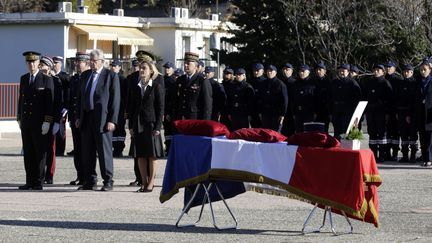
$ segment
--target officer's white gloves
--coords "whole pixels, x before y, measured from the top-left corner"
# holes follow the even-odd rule
[[[52,132],[53,135],[57,134],[57,133],[59,130],[59,123],[54,123],[53,127]]]
[[[48,132],[50,127],[50,123],[48,122],[43,122],[42,127],[42,135],[46,135]]]

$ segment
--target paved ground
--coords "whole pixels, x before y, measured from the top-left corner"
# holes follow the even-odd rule
[[[135,193],[136,187],[126,186],[133,178],[133,160],[129,158],[123,159],[115,159],[115,190],[111,192],[84,191],[76,191],[76,187],[66,185],[70,180],[75,178],[72,157],[58,157],[54,186],[48,186],[41,192],[23,192],[16,189],[24,180],[23,158],[20,154],[20,134],[3,134],[0,140],[0,242],[411,242],[432,242],[432,169],[422,168],[418,165],[405,165],[386,163],[379,166],[384,183],[379,189],[381,227],[377,229],[370,224],[353,221],[354,234],[333,236],[327,226],[325,233],[302,235],[300,231],[303,223],[312,206],[306,203],[282,197],[248,192],[228,201],[239,222],[238,230],[218,231],[212,227],[210,217],[206,214],[199,226],[193,228],[175,229],[174,224],[182,206],[182,198],[181,193],[162,205],[158,200],[166,160],[158,162],[157,186],[152,193]],[[229,223],[229,218],[219,203],[216,208],[221,223]],[[343,230],[348,229],[342,217],[335,216],[336,229]],[[321,220],[322,210],[312,222],[318,226]],[[197,209],[191,211],[191,216],[197,215]],[[70,151],[69,143],[66,151]]]

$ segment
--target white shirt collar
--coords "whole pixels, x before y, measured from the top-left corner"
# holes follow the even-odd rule
[[[32,74],[35,78],[39,72],[39,69],[33,74],[30,73],[30,77]]]
[[[153,83],[152,79],[150,79],[147,84],[146,86],[148,86],[152,87],[152,81]],[[141,89],[142,88],[144,84],[142,84],[141,79],[139,83],[138,81],[138,85]]]

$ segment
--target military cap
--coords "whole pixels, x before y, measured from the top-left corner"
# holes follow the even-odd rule
[[[189,62],[198,62],[199,60],[199,54],[192,52],[185,52],[184,57],[184,61]]]
[[[33,51],[27,51],[22,54],[24,57],[25,55],[25,60],[32,62],[30,61],[40,60],[41,56],[41,54],[37,52]]]
[[[215,72],[215,68],[210,66],[206,66],[205,68],[205,72],[207,73],[211,72]]]
[[[42,61],[40,62],[46,65],[52,69],[54,67],[54,63],[53,59],[49,58],[51,57],[46,56],[42,56],[40,60]]]
[[[162,66],[165,68],[174,68],[174,67],[173,63],[169,62],[167,62]]]
[[[175,70],[173,74],[176,76],[180,76],[184,74],[184,71],[183,70],[178,68],[178,69]]]
[[[223,72],[225,74],[233,74],[234,73],[233,69],[232,69],[228,67],[226,67]]]
[[[318,64],[317,62],[316,69],[326,69],[326,67],[324,63],[323,62],[319,62]]]
[[[263,64],[259,63],[254,63],[256,64],[253,64],[252,68],[253,70],[257,70],[264,69],[264,68]]]
[[[350,71],[352,72],[359,73],[360,71],[358,67],[354,65],[350,65]]]
[[[203,61],[202,60],[198,60],[198,66],[204,67],[205,65]]]
[[[75,58],[76,61],[88,61],[90,58],[89,54],[88,54],[84,52],[77,52]]]
[[[340,64],[337,69],[343,69],[350,70],[350,65],[345,63],[341,64]]]
[[[385,62],[385,67],[396,67],[396,63],[394,61],[390,60],[386,63]]]
[[[430,63],[431,63],[431,58],[429,57],[425,57],[422,61],[422,63],[427,63],[425,62]]]
[[[63,62],[63,57],[61,56],[56,56],[52,57],[53,62],[55,63],[59,62]]]
[[[266,70],[277,71],[277,69],[274,65],[271,65],[267,66]]]
[[[293,69],[293,68],[292,64],[288,63],[287,63],[282,67],[284,68],[288,68]]]
[[[412,70],[413,72],[414,69],[412,65],[410,64],[406,64],[403,66],[403,70]]]
[[[116,59],[115,59],[111,62],[111,66],[121,66],[122,62],[120,60]]]
[[[153,54],[150,53],[146,51],[142,50],[138,50],[135,54],[136,57],[139,62],[146,61],[150,61],[151,63],[154,59],[154,58]]]
[[[384,65],[380,64],[375,64],[373,67],[373,69],[380,69],[385,70],[385,69]]]
[[[133,59],[131,63],[133,67],[134,66],[138,66],[140,63],[138,60],[134,59]]]
[[[245,69],[241,68],[239,68],[235,70],[235,75],[241,75],[246,73]]]
[[[302,64],[299,69],[302,70],[310,70],[310,69],[309,65],[305,64]]]

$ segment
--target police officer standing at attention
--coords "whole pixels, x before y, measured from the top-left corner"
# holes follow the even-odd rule
[[[197,73],[197,66],[199,55],[192,52],[185,52],[184,65],[185,75],[180,76],[177,80],[174,91],[175,97],[173,97],[172,109],[173,121],[187,119],[195,119],[210,120],[212,112],[212,89],[209,81]]]
[[[328,97],[330,113],[332,118],[332,123],[334,127],[334,136],[340,141],[340,135],[345,133],[347,128],[348,128],[351,117],[354,112],[356,107],[358,103],[361,99],[361,89],[357,82],[349,77],[349,70],[350,68],[348,64],[341,64],[338,68],[338,78],[332,81],[330,87]]]
[[[62,70],[63,61],[63,57],[59,56],[52,57],[54,64],[53,70],[55,75],[60,79],[61,83],[62,94],[61,101],[62,114],[60,122],[60,126],[58,132],[56,132],[56,156],[64,156],[65,149],[66,143],[66,127],[67,115],[68,111],[66,107],[69,102],[69,87],[70,75],[66,72]]]
[[[264,74],[264,68],[263,64],[259,63],[256,63],[252,65],[252,75],[253,77],[249,80],[248,81],[254,89],[255,95],[258,96],[259,94],[259,86],[260,86],[266,81],[266,77]],[[258,113],[258,109],[255,109],[255,111],[251,119],[251,127],[255,128],[259,128],[262,126],[260,117],[259,117]],[[254,105],[258,105],[257,103]]]
[[[127,97],[128,87],[128,83],[126,79],[121,72],[122,68],[122,63],[119,59],[114,59],[111,64],[111,70],[118,75],[120,83],[120,95],[121,93],[120,102],[119,115],[116,128],[113,133],[113,139],[112,137],[113,147],[113,157],[119,158],[123,156],[123,150],[125,147],[126,130],[125,129],[125,106]]]
[[[304,131],[304,122],[313,122],[316,117],[316,105],[317,101],[316,92],[316,84],[310,78],[310,67],[306,64],[300,65],[298,78],[294,84],[292,93],[293,95],[292,100],[292,104],[295,123],[295,132],[299,133]]]
[[[73,185],[82,185],[85,179],[84,174],[82,170],[81,145],[81,136],[79,128],[76,128],[75,123],[77,116],[76,117],[78,107],[77,106],[80,93],[81,86],[82,84],[80,79],[83,72],[89,69],[89,60],[90,58],[88,54],[84,52],[77,52],[75,58],[75,62],[76,74],[70,78],[70,96],[68,109],[69,113],[68,117],[72,134],[74,151],[73,155],[74,163],[75,168],[77,172],[77,176],[75,180],[72,181],[68,184]]]
[[[205,78],[208,79],[211,85],[212,89],[213,99],[212,114],[211,119],[219,122],[224,109],[225,109],[226,99],[227,99],[226,95],[225,90],[221,83],[214,79],[215,74],[215,70],[214,67],[207,66],[206,68],[205,66]],[[233,84],[231,85],[234,85],[234,81]]]
[[[254,90],[252,86],[246,82],[246,71],[242,68],[240,68],[235,71],[235,80],[226,92],[227,92],[227,98],[226,111],[228,118],[231,122],[232,126],[231,129],[236,130],[242,128],[249,128],[250,126],[251,115],[253,114],[254,108]]]
[[[317,116],[315,120],[317,122],[321,122],[325,124],[324,130],[327,134],[328,131],[330,119],[328,99],[328,94],[330,86],[330,80],[327,74],[327,70],[325,65],[323,62],[319,62],[316,66],[315,71],[315,76],[314,81],[316,85],[316,93],[317,103],[316,112]]]
[[[396,111],[394,101],[389,104],[389,120],[386,124],[386,128],[387,140],[388,145],[386,149],[386,160],[397,161],[397,159],[399,148],[399,141],[400,139],[398,127],[398,122],[396,118]],[[396,72],[396,65],[394,61],[388,61],[385,66],[387,73],[385,77],[390,83],[394,91],[401,84],[402,79]]]
[[[56,163],[56,135],[59,130],[60,125],[62,117],[62,111],[63,107],[62,98],[62,84],[60,78],[54,75],[53,68],[54,64],[52,59],[47,56],[42,56],[39,64],[40,71],[49,76],[53,79],[54,87],[53,119],[52,134],[49,139],[49,144],[47,153],[44,183],[49,184],[53,184],[53,179],[55,171]]]
[[[428,118],[430,119],[430,116],[428,117],[428,109],[431,105],[428,101],[429,101],[428,97],[430,97],[432,78],[432,71],[431,64],[432,66],[431,60],[428,58],[421,63],[419,70],[420,71],[419,84],[421,87],[422,97],[422,102],[420,106],[419,127],[419,134],[421,153],[421,157],[417,159],[422,162],[423,162],[422,166],[431,166],[431,158],[429,154],[431,149],[429,148],[430,144],[431,133],[430,129],[426,129],[427,119]]]
[[[234,71],[230,67],[226,67],[223,71],[223,76],[222,85],[225,91],[229,89],[233,82],[233,78]],[[231,123],[227,116],[226,111],[226,109],[224,109],[224,112],[222,112],[220,120],[220,122],[224,124],[228,128],[230,129],[231,127]]]
[[[383,162],[385,159],[387,140],[386,142],[385,133],[386,123],[389,119],[390,108],[389,103],[392,101],[393,93],[391,85],[388,80],[385,79],[385,71],[383,65],[374,65],[373,70],[374,76],[365,83],[364,95],[364,99],[368,101],[368,104],[366,108],[366,115],[369,138],[369,147],[373,152],[378,162]]]
[[[18,188],[22,190],[43,190],[44,171],[50,134],[50,126],[53,120],[54,85],[52,78],[39,71],[40,53],[29,51],[23,53],[29,73],[23,75],[20,79],[20,88],[18,101],[17,120],[20,126],[23,145],[24,159],[24,165],[26,173],[26,184]]]
[[[401,139],[401,147],[402,157],[398,162],[404,163],[408,162],[415,163],[416,159],[418,132],[419,107],[421,106],[422,98],[421,89],[419,84],[413,76],[414,68],[409,63],[403,67],[403,76],[404,78],[400,84],[394,88],[394,93],[396,112],[396,117],[398,121],[398,126]],[[410,158],[408,154],[411,149]]]
[[[281,77],[282,82],[286,85],[288,94],[288,104],[284,118],[283,124],[282,128],[281,133],[287,137],[294,134],[295,132],[295,125],[292,108],[292,92],[294,84],[296,80],[293,76],[293,72],[294,70],[292,64],[288,63],[287,63],[283,66],[282,71],[282,79]]]
[[[287,90],[285,84],[281,80],[277,78],[277,70],[274,65],[270,65],[266,68],[267,80],[261,85],[259,85],[257,97],[258,103],[257,109],[262,123],[262,128],[266,128],[274,130],[280,132],[282,127],[284,117],[288,104],[288,97]]]
[[[173,63],[169,62],[166,62],[163,66],[164,70],[164,74],[165,96],[165,108],[164,112],[165,118],[163,121],[165,144],[166,149],[165,150],[167,154],[169,150],[173,133],[174,133],[174,129],[172,121],[168,120],[167,117],[169,118],[171,114],[169,114],[170,110],[170,108],[172,104],[170,104],[172,95],[172,91],[175,87],[176,80],[174,76],[174,67]]]

